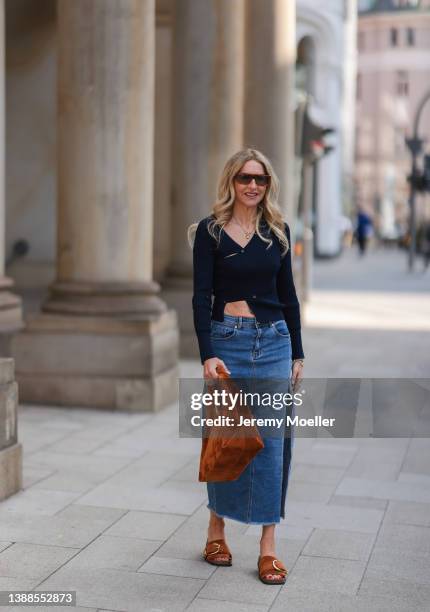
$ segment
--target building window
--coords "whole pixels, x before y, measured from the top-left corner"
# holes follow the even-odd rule
[[[397,8],[401,8],[405,9],[410,8],[416,8],[420,5],[420,0],[394,0],[393,5]]]
[[[390,36],[391,46],[397,46],[398,40],[398,32],[396,28],[391,28],[390,32]]]
[[[305,36],[300,41],[297,48],[296,71],[296,85],[298,89],[302,89],[313,96],[315,92],[315,45],[313,39],[309,36]]]
[[[415,44],[415,31],[414,29],[409,27],[408,29],[407,27],[407,42],[408,46],[414,46]]]
[[[397,95],[401,97],[406,97],[409,93],[409,83],[408,72],[401,70],[403,71],[397,71],[397,80],[396,87]]]

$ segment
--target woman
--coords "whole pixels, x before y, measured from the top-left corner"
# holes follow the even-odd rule
[[[279,183],[270,161],[256,149],[244,149],[232,156],[226,163],[218,184],[218,199],[210,216],[189,227],[188,238],[193,247],[194,285],[193,304],[194,324],[198,340],[204,379],[218,378],[216,367],[223,367],[234,379],[241,378],[251,380],[269,378],[284,379],[296,386],[302,377],[303,353],[301,338],[300,308],[294,285],[291,266],[290,233],[288,225],[284,223],[278,203]],[[207,542],[203,555],[207,562],[217,565],[231,565],[232,556],[224,537],[224,517],[250,524],[262,524],[258,563],[259,577],[266,584],[285,583],[287,571],[275,553],[275,527],[285,515],[285,500],[291,461],[291,437],[280,436],[264,438],[265,445],[235,481],[207,483],[210,515]],[[195,229],[194,244],[191,235]],[[212,305],[212,292],[216,296]]]

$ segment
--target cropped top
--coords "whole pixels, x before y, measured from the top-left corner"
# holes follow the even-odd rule
[[[198,340],[201,362],[216,356],[211,341],[211,319],[222,322],[224,318],[224,307],[227,302],[246,300],[257,321],[261,323],[285,319],[290,335],[292,351],[292,359],[304,357],[301,336],[300,305],[297,297],[292,274],[290,232],[289,226],[285,222],[285,230],[290,246],[285,256],[281,257],[282,246],[264,219],[261,223],[261,234],[273,240],[271,248],[255,233],[249,242],[243,248],[222,229],[219,245],[209,233],[207,226],[209,221],[215,217],[211,215],[201,220],[196,230],[193,248],[193,294],[192,301],[194,325]],[[212,293],[215,297],[212,304]]]

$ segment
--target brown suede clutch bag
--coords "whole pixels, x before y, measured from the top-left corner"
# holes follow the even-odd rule
[[[240,417],[249,418],[254,416],[243,401],[238,403],[230,410],[228,405],[217,406],[214,402],[207,406],[205,416],[211,418],[221,417],[217,422],[221,424],[205,427],[202,436],[202,444],[199,471],[199,481],[211,482],[224,481],[229,481],[237,479],[248,464],[259,451],[265,447],[257,427],[253,425],[240,424]],[[234,394],[240,391],[227,372],[223,368],[217,367],[219,378],[214,382],[217,389]],[[229,425],[222,424],[226,422],[222,417],[229,417]]]

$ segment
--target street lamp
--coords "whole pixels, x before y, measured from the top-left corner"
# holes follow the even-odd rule
[[[416,252],[416,214],[415,197],[417,191],[421,191],[423,186],[422,175],[418,172],[417,161],[418,155],[422,152],[423,139],[418,137],[419,122],[424,106],[430,98],[430,91],[428,91],[422,99],[419,105],[415,116],[414,125],[413,137],[405,140],[412,156],[412,165],[411,174],[409,178],[410,182],[410,235],[409,254],[408,261],[409,271],[413,271]]]
[[[333,127],[324,127],[314,121],[309,115],[310,99],[308,95],[304,103],[296,112],[296,125],[301,127],[296,134],[296,154],[301,157],[303,161],[302,172],[303,234],[302,279],[302,294],[304,302],[308,300],[312,282],[312,268],[314,245],[314,240],[312,216],[312,201],[315,176],[315,168],[318,161],[335,148],[324,139],[336,131]]]

